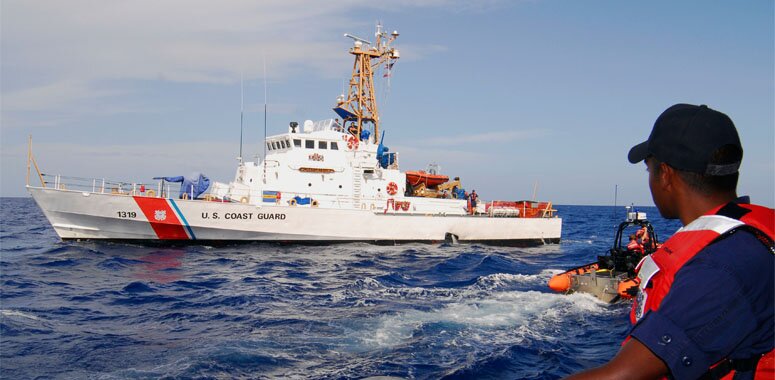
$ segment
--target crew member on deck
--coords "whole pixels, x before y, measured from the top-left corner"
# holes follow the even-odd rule
[[[638,252],[642,254],[644,253],[644,247],[638,241],[636,234],[633,234],[629,235],[629,240],[630,240],[626,248],[630,251],[634,251]]]
[[[649,244],[650,240],[647,228],[648,227],[644,226],[639,230],[637,231],[636,236],[640,240],[640,244],[645,247],[650,245]]]
[[[478,195],[477,195],[475,190],[471,190],[473,191],[469,194],[469,207],[470,213],[471,215],[475,214],[477,205]]]

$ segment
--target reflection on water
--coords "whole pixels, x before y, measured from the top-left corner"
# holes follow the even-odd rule
[[[185,256],[185,251],[181,249],[165,249],[149,253],[137,259],[142,262],[133,266],[133,276],[138,279],[150,280],[159,283],[163,284],[176,281],[182,279],[185,275],[185,270],[182,268],[183,264],[182,260]]]

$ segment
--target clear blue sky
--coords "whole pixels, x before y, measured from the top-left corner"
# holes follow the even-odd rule
[[[335,117],[331,109],[351,71],[350,40],[343,37],[344,32],[372,39],[376,20],[401,33],[396,45],[402,53],[389,82],[379,80],[379,97],[387,145],[399,153],[402,170],[423,169],[430,161],[440,164],[445,175],[460,176],[468,189],[476,189],[484,199],[530,199],[537,183],[537,198],[561,204],[612,204],[617,184],[619,204],[652,205],[643,165],[630,165],[625,158],[630,147],[646,139],[657,115],[675,102],[703,103],[729,114],[739,129],[745,150],[739,192],[771,207],[775,202],[775,103],[773,1],[477,1],[414,0],[381,3],[350,1],[52,1],[4,0],[1,4],[2,71],[1,158],[0,196],[25,196],[26,136],[33,134],[35,156],[45,173],[141,182],[160,175],[184,175],[198,170],[221,182],[232,180],[239,148],[240,76],[245,82],[245,157],[260,154],[264,125],[264,59],[268,84],[269,134],[286,131],[288,122]]]

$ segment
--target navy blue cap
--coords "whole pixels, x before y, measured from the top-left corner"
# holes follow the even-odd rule
[[[632,163],[639,163],[649,156],[653,156],[658,160],[680,170],[715,176],[734,174],[738,171],[741,162],[719,165],[710,164],[711,157],[718,149],[727,145],[737,146],[742,154],[742,148],[737,131],[731,119],[725,114],[710,108],[705,105],[676,104],[667,109],[659,116],[654,125],[648,140],[631,148],[627,159]]]

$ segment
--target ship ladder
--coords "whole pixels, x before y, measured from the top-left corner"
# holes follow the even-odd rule
[[[352,183],[353,195],[353,202],[354,208],[357,208],[359,202],[361,198],[362,192],[362,185],[361,180],[363,171],[358,167],[353,167],[353,178]]]

